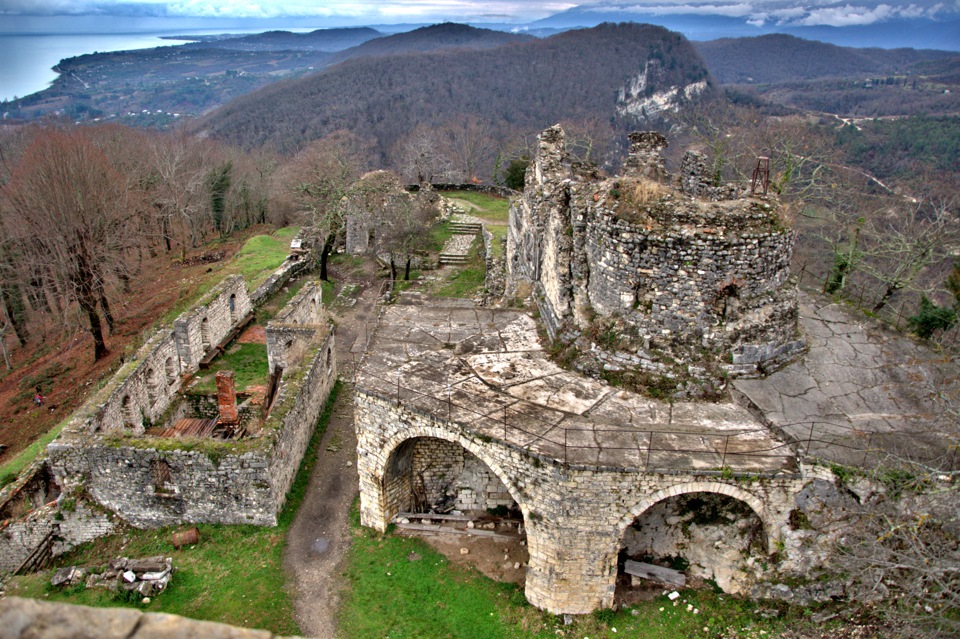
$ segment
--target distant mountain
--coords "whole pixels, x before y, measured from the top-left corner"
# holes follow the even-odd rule
[[[810,20],[811,7],[832,9],[837,16],[837,22],[843,22],[843,12],[854,13],[859,7],[846,3],[817,3],[804,8],[797,2],[793,20],[778,17],[776,11],[765,12],[763,3],[755,3],[755,8],[749,9],[747,4],[720,1],[713,3],[690,3],[679,6],[677,13],[666,13],[667,2],[651,8],[631,0],[613,0],[578,6],[526,25],[531,29],[548,28],[577,28],[590,27],[604,22],[619,21],[655,24],[681,33],[691,40],[712,40],[720,38],[748,37],[779,33],[846,46],[894,48],[906,47],[960,51],[960,15],[955,11],[934,16],[928,13],[918,17],[905,10],[898,12],[890,7],[899,3],[887,3],[887,12],[890,16],[864,25],[856,21],[866,17],[851,15],[845,26],[832,26]],[[780,4],[780,12],[786,11],[787,5]]]
[[[295,33],[287,31],[272,31],[256,34],[226,37],[220,36],[198,36],[195,42],[186,46],[193,48],[216,48],[246,51],[285,51],[290,50],[336,52],[356,46],[373,39],[383,37],[383,33],[369,27],[354,28],[320,29],[307,33]]]
[[[416,52],[425,53],[448,49],[492,49],[507,44],[532,41],[535,36],[516,34],[469,26],[464,24],[444,23],[424,27],[390,36],[370,40],[334,56],[333,62],[359,57],[391,55]]]
[[[707,68],[691,44],[680,35],[651,25],[606,24],[591,29],[568,31],[543,40],[530,39],[494,49],[424,53],[354,58],[302,79],[279,83],[240,98],[200,120],[199,131],[249,147],[269,144],[281,150],[295,150],[310,141],[344,128],[370,139],[384,162],[396,144],[418,125],[437,127],[456,118],[472,117],[489,129],[493,137],[501,141],[512,134],[536,132],[565,118],[612,123],[621,130],[643,124],[647,125],[686,103],[714,93]],[[441,25],[440,31],[473,33]],[[367,43],[364,47],[390,40],[386,38]]]
[[[748,38],[722,39],[694,44],[716,79],[723,84],[762,84],[826,78],[857,77],[902,73],[907,67],[916,63],[954,57],[954,53],[932,50],[867,48],[857,49],[807,40],[788,35],[777,34]]]

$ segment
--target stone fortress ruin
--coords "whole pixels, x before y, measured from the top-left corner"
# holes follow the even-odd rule
[[[804,345],[798,334],[796,284],[788,272],[795,233],[783,226],[780,202],[731,185],[715,186],[708,182],[702,155],[689,151],[684,156],[680,179],[669,185],[660,153],[668,144],[659,133],[641,132],[630,134],[631,149],[620,177],[596,179],[565,155],[563,132],[556,126],[540,135],[539,152],[529,170],[525,191],[513,204],[507,249],[507,266],[512,283],[530,283],[548,336],[568,344],[577,369],[591,374],[633,372],[673,382],[695,396],[703,391],[697,384],[715,387],[725,378],[771,372],[803,351]]]
[[[758,594],[783,576],[812,582],[855,507],[878,493],[867,481],[844,485],[829,465],[865,466],[903,439],[936,455],[948,437],[960,437],[941,422],[927,428],[935,409],[928,397],[896,395],[912,375],[934,369],[890,336],[875,337],[837,307],[802,296],[789,272],[793,238],[777,198],[706,178],[704,156],[688,151],[676,178],[667,174],[660,154],[667,141],[657,133],[634,133],[622,176],[604,178],[567,156],[561,128],[544,130],[522,192],[512,201],[504,256],[495,256],[486,228],[487,300],[505,289],[504,304],[488,306],[407,292],[380,308],[375,330],[363,330],[351,352],[364,351],[353,382],[361,524],[383,531],[393,524],[428,527],[437,521],[481,523],[487,535],[524,541],[524,591],[531,604],[556,614],[582,614],[616,605],[632,588],[638,566],[679,568],[687,578],[712,581],[725,592]],[[261,405],[236,394],[230,374],[219,374],[216,396],[186,392],[192,376],[222,352],[259,306],[309,261],[290,261],[252,294],[239,278],[229,278],[152,339],[70,420],[41,463],[0,494],[0,509],[9,514],[20,503],[47,504],[2,529],[0,569],[13,570],[56,529],[55,553],[114,530],[117,517],[141,528],[189,522],[275,524],[310,435],[337,375],[332,324],[316,284],[308,283],[265,327],[270,380]],[[361,254],[377,235],[360,219],[351,232]],[[508,302],[529,295],[537,317]],[[828,598],[843,587],[816,583],[812,587]],[[60,506],[80,495],[72,510]]]
[[[0,570],[15,570],[56,528],[56,539],[51,550],[53,555],[114,530],[115,516],[137,527],[150,528],[187,522],[275,525],[315,424],[337,377],[332,321],[322,303],[319,282],[307,282],[265,327],[269,381],[263,394],[238,398],[232,370],[216,373],[216,395],[189,390],[198,374],[221,354],[253,318],[253,310],[275,295],[288,280],[308,268],[312,260],[291,258],[250,295],[241,275],[228,277],[170,325],[161,329],[74,415],[47,449],[47,456],[3,493],[2,509],[8,518],[22,503],[45,504],[20,521],[6,522],[0,547]]]
[[[604,180],[581,170],[565,155],[562,130],[555,126],[540,135],[540,150],[527,171],[526,188],[511,207],[507,248],[507,289],[532,289],[548,338],[564,340],[580,355],[574,367],[587,372],[628,372],[677,380],[675,388],[657,400],[564,369],[546,355],[533,319],[519,311],[405,298],[385,311],[357,378],[356,404],[362,523],[380,530],[405,513],[512,508],[521,512],[530,556],[524,585],[529,602],[554,613],[583,613],[613,605],[626,555],[644,557],[677,551],[677,545],[655,540],[651,527],[675,526],[689,508],[739,514],[731,519],[748,522],[740,539],[717,541],[699,557],[698,573],[734,593],[763,574],[760,560],[779,550],[789,556],[788,523],[797,496],[818,472],[798,459],[796,449],[747,410],[735,404],[694,402],[701,384],[720,386],[729,375],[756,375],[780,365],[804,350],[797,328],[797,294],[788,272],[793,235],[779,224],[777,200],[710,186],[689,168],[696,155],[684,161],[688,176],[680,189],[669,186],[659,153],[666,143],[657,133],[634,134],[624,176]],[[615,336],[598,339],[598,324]]]

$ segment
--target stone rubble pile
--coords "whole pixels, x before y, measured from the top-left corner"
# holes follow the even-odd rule
[[[102,588],[119,591],[136,592],[145,597],[152,597],[165,590],[171,579],[173,571],[172,558],[160,556],[137,559],[131,559],[124,557],[113,559],[106,568],[99,572],[91,569],[73,566],[60,569],[56,572],[51,580],[51,585],[58,587],[65,587],[83,584],[88,588]]]

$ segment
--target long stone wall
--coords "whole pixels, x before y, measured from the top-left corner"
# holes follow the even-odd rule
[[[253,309],[242,275],[235,275],[227,278],[203,298],[199,304],[183,314],[174,321],[174,334],[181,361],[181,368],[187,372],[196,371],[203,356],[224,338],[240,320]]]
[[[718,472],[637,473],[635,469],[599,466],[568,465],[470,431],[467,425],[451,422],[357,388],[356,415],[361,502],[361,523],[384,531],[394,516],[408,507],[412,485],[409,440],[423,438],[430,443],[439,440],[458,446],[484,464],[518,505],[524,517],[530,556],[526,579],[526,597],[531,603],[554,613],[584,613],[613,604],[618,558],[626,529],[639,516],[664,499],[690,493],[719,493],[747,503],[763,524],[767,551],[779,550],[795,496],[808,481],[802,474],[753,478],[726,478]],[[432,443],[435,449],[448,447],[444,444]]]

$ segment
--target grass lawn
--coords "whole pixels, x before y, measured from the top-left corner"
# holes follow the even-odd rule
[[[572,637],[649,639],[744,638],[776,637],[782,630],[808,623],[805,610],[794,609],[777,618],[764,618],[757,609],[770,607],[709,591],[683,590],[676,606],[664,594],[621,611],[605,610],[572,619],[572,624],[566,626],[563,619],[527,605],[521,589],[512,584],[497,583],[472,570],[452,563],[421,540],[379,533],[360,527],[355,507],[353,515],[354,537],[345,572],[350,584],[339,619],[339,636],[345,639],[383,638],[400,639],[472,639]]]
[[[456,272],[435,294],[441,297],[462,298],[470,298],[484,288],[486,277],[486,267],[484,258],[482,254],[482,241],[477,237],[472,245],[467,263],[460,267]]]
[[[190,388],[188,392],[205,394],[216,393],[215,375],[219,370],[232,370],[235,374],[236,390],[242,392],[252,385],[262,385],[267,383],[269,378],[269,371],[266,344],[245,344],[235,343],[229,347],[225,353],[213,361],[209,369],[203,372],[199,382]]]
[[[212,273],[198,285],[184,295],[161,319],[161,323],[169,324],[227,276],[240,273],[246,281],[248,290],[252,292],[275,270],[284,262],[289,253],[289,243],[298,231],[300,227],[285,227],[275,231],[270,235],[259,235],[251,237],[228,263],[214,266]]]
[[[440,193],[444,198],[462,200],[474,205],[479,209],[466,210],[466,214],[505,224],[507,222],[510,203],[509,199],[495,195],[470,191],[445,191]]]
[[[253,628],[265,629],[280,635],[294,635],[300,632],[294,620],[292,600],[286,586],[282,558],[285,536],[306,491],[310,474],[317,457],[319,443],[325,430],[340,386],[336,385],[320,419],[280,516],[278,526],[273,528],[253,526],[199,525],[200,541],[196,546],[174,550],[170,537],[179,527],[145,531],[130,528],[117,535],[86,544],[56,560],[55,567],[74,565],[103,565],[116,556],[138,557],[160,555],[172,557],[175,568],[174,577],[167,589],[147,605],[100,590],[56,589],[49,586],[52,569],[30,576],[9,578],[6,591],[12,595],[103,607],[124,606]]]

